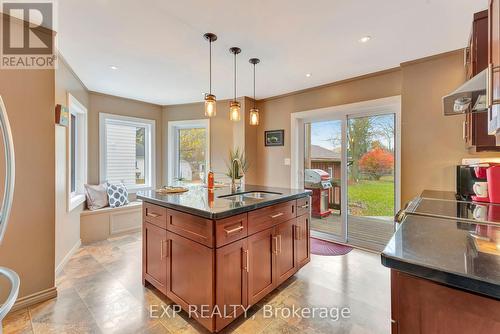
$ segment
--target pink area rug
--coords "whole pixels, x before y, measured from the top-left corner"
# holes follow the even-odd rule
[[[316,255],[329,256],[333,256],[344,255],[350,252],[354,248],[346,246],[314,238],[311,238],[311,253]]]

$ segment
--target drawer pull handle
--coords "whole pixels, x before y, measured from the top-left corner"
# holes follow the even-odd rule
[[[309,204],[305,204],[300,207],[300,208],[304,209],[309,208]]]
[[[301,240],[301,230],[300,226],[297,226],[296,224],[295,228],[296,240]]]
[[[229,236],[231,234],[236,233],[242,230],[243,230],[244,227],[243,226],[239,226],[230,230],[225,230],[226,234]]]
[[[164,257],[164,253],[163,249],[164,249],[163,247],[165,240],[161,240],[160,243],[160,259],[163,259]]]
[[[147,212],[146,215],[146,216],[156,218],[160,217],[161,215],[159,214]]]
[[[245,262],[243,268],[248,274],[249,270],[249,251],[247,250],[243,250],[244,256],[244,260]]]
[[[285,213],[281,212],[274,215],[271,215],[270,218],[275,219],[273,218],[277,218],[283,215]]]
[[[274,254],[278,254],[278,237],[274,237],[272,238],[273,240],[273,252]]]

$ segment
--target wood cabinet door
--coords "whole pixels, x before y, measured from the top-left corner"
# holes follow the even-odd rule
[[[309,215],[303,215],[297,218],[295,228],[296,250],[296,261],[299,268],[310,262],[310,237],[309,233],[310,229],[310,220]]]
[[[296,228],[296,218],[280,224],[276,226],[275,235],[277,239],[276,264],[277,286],[282,283],[295,273],[298,269],[296,261],[296,246],[294,232]]]
[[[169,231],[167,233],[167,273],[168,279],[167,292],[167,296],[186,310],[191,310],[190,315],[197,319],[201,324],[211,331],[213,330],[213,320],[210,316],[214,303],[214,250],[201,244],[178,235]]]
[[[166,251],[167,231],[158,227],[154,224],[145,222],[143,224],[143,280],[146,280],[163,293],[166,294],[167,290],[167,264]]]
[[[248,303],[247,280],[249,256],[246,238],[227,245],[216,250],[216,304],[222,316],[216,318],[216,329],[218,332],[243,313],[243,307],[246,307]]]
[[[270,292],[276,287],[275,260],[275,254],[277,243],[277,239],[274,234],[275,228],[269,228],[248,237],[248,254],[249,258],[248,285],[248,304],[253,305]]]
[[[489,133],[493,135],[500,131],[500,0],[490,0],[489,7],[489,50],[488,54],[489,72],[489,91],[490,91],[488,104],[491,105],[488,116],[488,127]]]
[[[500,333],[500,308],[496,300],[442,285],[397,271],[392,270],[391,276],[392,284],[392,334],[409,334],[434,333],[448,334],[465,333],[476,333],[489,334]]]

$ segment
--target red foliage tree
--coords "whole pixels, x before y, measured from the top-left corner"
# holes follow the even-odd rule
[[[359,161],[359,166],[361,171],[369,175],[372,179],[378,180],[384,175],[390,174],[394,167],[394,157],[392,153],[380,147],[377,147],[364,154]]]

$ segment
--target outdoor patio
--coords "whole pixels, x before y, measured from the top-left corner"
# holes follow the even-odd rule
[[[354,246],[377,251],[382,251],[390,239],[394,230],[392,219],[381,217],[384,219],[378,219],[367,217],[363,217],[349,216],[348,229],[348,243]],[[311,230],[331,234],[337,237],[341,236],[341,215],[333,214],[324,219],[312,218],[311,226]]]

